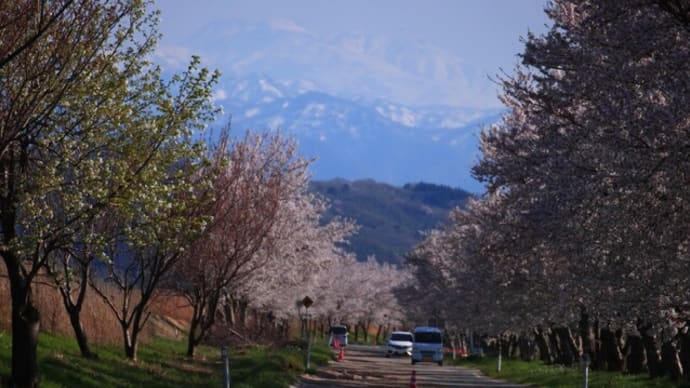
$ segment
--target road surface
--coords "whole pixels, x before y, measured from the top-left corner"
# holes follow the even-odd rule
[[[326,366],[319,367],[317,376],[304,375],[298,384],[298,388],[349,387],[384,387],[388,388],[397,387],[410,387],[413,369],[415,373],[415,382],[419,388],[438,387],[465,387],[525,388],[526,386],[497,380],[483,376],[478,370],[461,367],[445,365],[441,367],[432,363],[419,363],[415,365],[411,365],[409,357],[384,357],[384,347],[351,345],[345,349],[345,359],[341,362],[331,362]]]

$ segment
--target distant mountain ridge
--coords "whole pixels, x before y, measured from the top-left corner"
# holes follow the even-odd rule
[[[303,156],[317,158],[311,170],[314,179],[325,180],[340,177],[351,180],[370,178],[396,185],[424,181],[459,187],[478,193],[484,189],[470,176],[470,169],[478,157],[478,133],[481,127],[497,122],[503,113],[502,109],[478,109],[441,106],[411,107],[384,101],[353,100],[310,89],[308,83],[274,81],[263,74],[226,83],[218,92],[218,102],[230,116],[236,133],[240,133],[249,128],[263,130],[280,130],[298,139],[300,152]]]
[[[324,196],[330,202],[330,207],[324,218],[324,222],[336,216],[354,219],[360,227],[358,234],[352,237],[346,249],[356,254],[359,260],[364,260],[370,255],[375,255],[378,261],[402,264],[404,255],[423,239],[423,232],[434,228],[445,222],[450,211],[457,207],[463,207],[472,194],[464,190],[442,185],[423,183],[407,184],[401,187],[369,180],[350,181],[342,179],[335,179],[327,181],[311,181],[310,191]]]

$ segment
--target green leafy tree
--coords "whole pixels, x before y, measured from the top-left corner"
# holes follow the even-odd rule
[[[43,0],[39,1],[23,1],[3,2],[0,6],[0,27],[0,35],[4,37],[0,45],[0,67],[4,66],[16,58],[24,51],[29,49],[56,24],[64,22],[67,12],[76,0],[51,1]]]
[[[149,2],[130,0],[76,0],[49,2],[18,2],[15,7],[3,5],[0,9],[8,21],[19,20],[24,22],[2,25],[3,36],[20,36],[16,41],[28,43],[15,46],[3,39],[1,45],[0,92],[0,254],[6,266],[11,288],[12,308],[12,385],[22,387],[36,386],[38,373],[36,354],[40,314],[32,299],[32,283],[50,260],[75,247],[85,246],[95,253],[110,240],[93,226],[113,214],[125,224],[139,211],[155,212],[149,207],[164,192],[163,203],[171,196],[169,179],[177,174],[170,161],[193,161],[202,151],[190,142],[190,133],[212,118],[214,111],[210,103],[210,88],[216,76],[198,68],[198,59],[194,59],[188,71],[164,82],[160,70],[147,61],[159,36],[155,29],[157,14],[148,12]]]

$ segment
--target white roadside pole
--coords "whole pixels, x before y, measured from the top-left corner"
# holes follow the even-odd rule
[[[497,372],[500,372],[501,370],[502,358],[502,343],[501,338],[499,335],[498,342],[498,348],[497,367]]]
[[[582,357],[583,373],[583,386],[584,388],[588,388],[588,368],[590,364],[590,359],[589,354],[585,352]]]
[[[452,358],[454,360],[456,360],[456,344],[457,336],[454,335],[452,340],[451,340]]]
[[[306,369],[310,369],[310,361],[311,343],[311,334],[308,333],[307,336],[307,352]]]
[[[221,358],[224,364],[224,372],[223,387],[225,388],[229,388],[230,386],[230,378],[229,363],[228,350],[226,346],[222,346],[224,347],[221,347]]]

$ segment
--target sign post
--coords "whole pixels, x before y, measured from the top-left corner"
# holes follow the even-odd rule
[[[306,365],[305,369],[310,369],[310,362],[311,340],[311,334],[309,322],[310,318],[308,311],[309,307],[314,303],[312,299],[307,296],[306,295],[302,302],[305,308],[305,314],[307,326],[306,334],[307,346]]]

